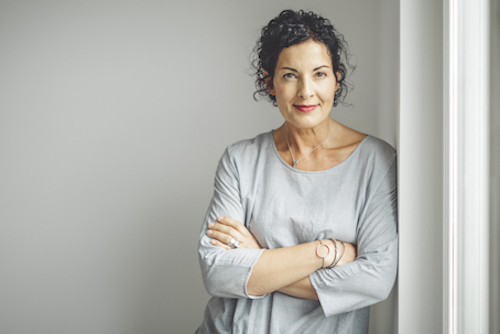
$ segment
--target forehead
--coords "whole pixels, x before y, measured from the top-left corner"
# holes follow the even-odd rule
[[[283,67],[299,67],[303,69],[307,69],[310,67],[315,68],[321,66],[325,66],[332,67],[332,61],[327,47],[324,43],[318,42],[312,39],[307,40],[307,41],[285,48],[280,52],[276,66],[277,71]]]

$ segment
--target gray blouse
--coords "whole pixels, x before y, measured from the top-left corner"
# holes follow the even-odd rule
[[[294,169],[283,160],[275,147],[271,131],[252,139],[239,142],[228,147],[219,162],[215,179],[215,190],[200,233],[199,256],[204,284],[209,294],[213,296],[206,308],[203,322],[196,333],[242,333],[247,334],[284,333],[368,333],[369,306],[387,298],[395,281],[397,269],[397,217],[396,152],[388,143],[368,135],[344,162],[328,170],[311,172]],[[357,245],[358,255],[356,261],[340,267],[318,270],[309,276],[320,301],[297,298],[278,292],[257,297],[248,295],[246,288],[252,269],[262,253],[263,249],[237,249],[227,250],[211,245],[206,233],[208,223],[216,220],[217,216],[229,216],[245,224],[263,248],[271,249],[290,246],[325,238],[334,238]]]

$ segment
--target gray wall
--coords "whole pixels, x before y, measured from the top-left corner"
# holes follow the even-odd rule
[[[444,68],[443,61],[443,0],[401,0],[401,19],[400,110],[398,124],[399,143],[398,178],[399,225],[400,246],[399,261],[398,327],[400,334],[442,333],[445,316],[443,311],[444,273],[443,219],[444,215],[444,162],[443,153],[444,143],[443,104],[444,100],[443,79]]]
[[[213,176],[218,159],[228,144],[277,127],[283,122],[277,110],[268,103],[252,100],[253,80],[249,75],[249,55],[262,26],[284,8],[309,8],[331,19],[348,40],[359,67],[352,77],[356,87],[350,97],[355,107],[334,109],[333,116],[348,125],[395,143],[395,118],[398,100],[398,0],[307,1],[154,1],[4,1],[0,3],[0,237],[0,332],[8,334],[91,333],[141,334],[156,333],[192,333],[199,324],[208,296],[201,281],[196,252],[197,237],[212,191]],[[396,320],[393,301],[374,307],[371,333],[390,333]]]

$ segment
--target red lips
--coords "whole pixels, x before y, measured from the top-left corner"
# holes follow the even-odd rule
[[[318,105],[294,105],[295,108],[302,112],[310,112],[312,111],[318,107]]]

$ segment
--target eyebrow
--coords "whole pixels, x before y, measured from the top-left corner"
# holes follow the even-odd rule
[[[299,72],[295,69],[290,67],[285,67],[287,66],[283,67],[282,66],[281,70],[289,70],[295,72]],[[313,71],[316,71],[324,67],[329,68],[331,68],[327,65],[323,65],[313,69]]]

